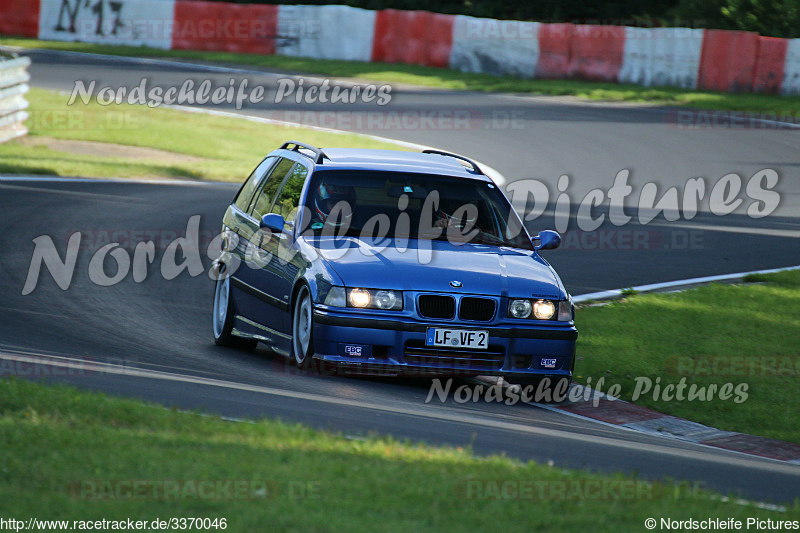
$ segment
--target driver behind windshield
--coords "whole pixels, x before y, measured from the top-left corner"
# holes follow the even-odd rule
[[[311,229],[318,229],[322,227],[327,223],[336,227],[346,225],[350,223],[355,206],[355,202],[356,196],[354,188],[346,185],[335,185],[323,180],[319,184],[314,191],[312,203],[313,213],[313,221],[311,225]],[[328,220],[334,209],[341,201],[346,204],[339,206],[341,213],[333,219]]]

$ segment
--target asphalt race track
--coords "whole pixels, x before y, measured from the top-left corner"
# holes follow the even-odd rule
[[[261,346],[254,354],[215,347],[210,330],[212,283],[205,272],[193,277],[187,272],[168,282],[159,273],[164,248],[157,244],[157,256],[144,281],[135,282],[130,275],[113,287],[99,287],[88,280],[89,260],[101,243],[100,232],[160,232],[167,238],[183,235],[190,216],[201,215],[201,235],[214,235],[237,184],[156,184],[97,181],[29,181],[0,179],[0,202],[3,252],[0,263],[5,279],[0,288],[0,361],[3,371],[69,382],[84,387],[237,417],[278,417],[355,435],[375,431],[413,440],[471,446],[479,453],[498,453],[571,467],[632,472],[648,477],[670,476],[757,500],[788,501],[800,496],[800,467],[603,425],[524,405],[508,406],[491,403],[425,403],[431,380],[345,377],[299,372]],[[517,129],[478,126],[458,131],[352,129],[357,131],[444,148],[473,156],[504,173],[509,182],[534,177],[554,188],[559,175],[570,174],[573,201],[594,187],[609,188],[620,168],[631,168],[634,191],[647,181],[657,182],[659,190],[702,175],[712,183],[732,171],[748,178],[760,168],[774,168],[780,175],[781,204],[774,215],[756,221],[740,212],[723,217],[702,213],[690,221],[669,222],[660,217],[644,227],[631,223],[618,229],[607,221],[597,232],[613,232],[604,245],[565,237],[565,248],[546,253],[573,294],[670,280],[800,264],[800,161],[800,130],[728,129],[682,130],[670,123],[669,110],[591,105],[565,101],[397,88],[388,111],[468,109],[487,114],[506,112],[520,117]],[[144,75],[159,85],[178,85],[188,77],[199,80],[247,76],[254,83],[275,86],[274,73],[210,73],[196,67],[133,63],[122,58],[107,59],[52,52],[31,52],[33,86],[69,91],[77,78],[113,85],[136,85]],[[44,272],[32,294],[22,295],[37,236],[50,235],[63,258],[68,237],[77,230],[86,235],[70,287],[64,291]],[[58,365],[33,366],[19,362],[30,354],[116,364],[107,371],[62,371]],[[270,118],[278,111],[329,112],[336,106],[265,104],[241,112]],[[648,245],[635,249],[620,249],[617,231],[644,232]],[[532,230],[552,227],[552,214],[529,223]],[[346,108],[344,112],[375,110],[363,104]],[[134,242],[121,244],[132,258]],[[211,262],[202,251],[205,270]]]

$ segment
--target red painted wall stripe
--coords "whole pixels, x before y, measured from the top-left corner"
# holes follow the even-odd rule
[[[571,54],[571,41],[574,25],[567,23],[555,23],[553,24],[541,24],[538,31],[539,45],[539,56],[536,69],[536,78],[566,78],[568,74]]]
[[[703,89],[733,92],[748,92],[752,90],[753,79],[758,48],[758,37],[757,33],[722,30],[705,30],[698,79],[698,88]]]
[[[31,37],[35,38],[38,37],[39,26],[40,4],[39,0],[0,0],[0,34],[18,36]]]
[[[755,92],[759,92],[776,94],[780,93],[783,82],[785,62],[788,44],[788,40],[779,38],[767,37],[758,37],[758,48],[752,90]]]
[[[616,82],[623,64],[625,37],[625,28],[621,26],[583,25],[576,25],[572,34],[570,62],[568,76],[576,78],[594,81]]]
[[[278,5],[243,5],[215,2],[178,0],[175,4],[175,14],[172,41],[172,49],[183,49],[261,54],[275,54],[275,37],[277,33]]]
[[[448,67],[453,37],[453,24],[456,16],[439,14],[423,11],[405,11],[390,9],[378,11],[376,18],[371,61],[378,62],[403,63],[442,67]]]

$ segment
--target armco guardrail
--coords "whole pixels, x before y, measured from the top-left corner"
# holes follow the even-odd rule
[[[29,105],[24,95],[30,90],[27,84],[30,78],[27,69],[31,62],[29,58],[0,52],[0,144],[10,140],[28,134],[23,122],[30,116],[25,111]]]

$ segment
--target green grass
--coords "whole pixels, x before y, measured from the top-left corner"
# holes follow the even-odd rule
[[[157,149],[193,157],[200,160],[175,160],[169,157],[102,156],[50,149],[46,146],[29,146],[30,140],[15,140],[0,146],[0,173],[23,173],[94,177],[182,177],[200,179],[242,181],[265,155],[287,140],[300,139],[318,146],[333,147],[353,147],[398,149],[397,145],[377,141],[362,135],[328,133],[309,129],[265,124],[239,119],[127,104],[102,106],[95,102],[85,105],[79,100],[67,107],[67,95],[33,88],[27,96],[30,103],[29,136],[71,141],[88,141]]]
[[[636,403],[662,412],[723,429],[800,443],[797,407],[800,403],[800,390],[797,386],[800,372],[800,271],[787,271],[771,275],[751,276],[748,280],[762,283],[735,285],[715,284],[679,293],[635,295],[609,305],[579,309],[577,319],[580,331],[576,372],[578,383],[606,376],[604,391],[613,383],[622,385],[622,399],[630,399],[635,387],[637,377],[660,378],[662,387],[685,378],[687,384],[702,386],[747,383],[747,401],[664,401],[661,397],[653,398],[653,391],[639,398]]]
[[[233,53],[177,50],[164,50],[142,47],[116,46],[3,37],[0,44],[14,46],[140,57],[174,58],[234,65],[249,65],[282,72],[353,78],[389,83],[398,83],[453,90],[466,90],[488,92],[503,92],[558,96],[573,96],[588,99],[689,107],[716,110],[732,110],[750,112],[774,112],[779,116],[788,114],[795,118],[800,111],[800,97],[784,97],[760,94],[732,94],[719,92],[691,90],[669,87],[648,87],[626,84],[586,82],[577,80],[529,80],[506,76],[501,77],[484,74],[464,73],[448,69],[413,65],[308,59],[273,55],[237,54]]]
[[[0,470],[0,514],[5,517],[70,520],[123,519],[146,520],[186,517],[226,518],[229,531],[425,531],[450,532],[494,530],[500,522],[508,531],[563,531],[579,527],[593,530],[642,531],[645,518],[751,517],[800,518],[799,502],[783,514],[721,501],[704,491],[667,482],[654,485],[619,476],[603,476],[500,457],[477,458],[466,449],[442,448],[375,437],[359,440],[266,419],[253,423],[234,423],[207,416],[164,409],[134,401],[10,378],[0,381],[0,446],[4,455]],[[147,501],[126,497],[88,500],[98,494],[92,487],[125,487],[128,480],[150,483],[179,480],[184,488],[192,482],[226,480],[248,483],[254,488],[268,487],[267,495],[246,489],[238,494],[256,499],[217,500],[210,497],[225,492],[205,492],[204,499],[189,496],[162,501]],[[586,498],[508,499],[495,492],[490,500],[482,497],[490,493],[467,488],[467,482],[495,481],[512,487],[537,482],[541,487],[578,486],[587,483],[639,483],[640,493],[654,497],[605,499]]]

